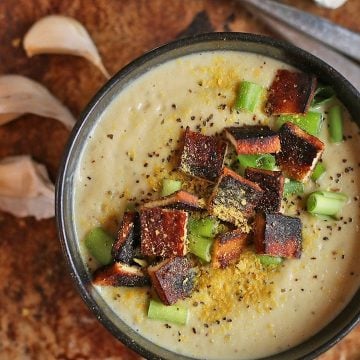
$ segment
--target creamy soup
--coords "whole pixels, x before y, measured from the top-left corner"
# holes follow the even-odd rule
[[[340,220],[321,220],[304,211],[306,195],[290,197],[283,204],[283,213],[300,217],[303,223],[303,250],[301,259],[286,260],[278,269],[264,269],[255,260],[251,248],[241,256],[238,264],[223,270],[204,269],[196,291],[188,298],[179,302],[190,309],[188,324],[181,326],[148,319],[149,288],[96,287],[98,291],[119,317],[143,336],[161,346],[177,353],[197,358],[218,359],[243,359],[263,357],[286,350],[311,337],[328,323],[344,308],[359,286],[360,278],[359,204],[360,150],[359,130],[346,113],[344,132],[346,140],[340,144],[330,144],[327,126],[323,126],[320,137],[326,145],[322,158],[328,170],[317,184],[310,180],[305,186],[305,194],[317,189],[340,190],[349,195],[349,202],[342,210]],[[231,111],[239,81],[248,80],[269,88],[277,69],[291,67],[271,58],[248,53],[215,51],[190,55],[168,62],[150,70],[120,92],[103,113],[87,142],[79,162],[75,177],[74,218],[79,245],[84,261],[91,272],[98,266],[84,247],[83,240],[88,230],[100,225],[115,233],[127,204],[158,198],[161,179],[176,176],[172,171],[174,154],[181,135],[186,127],[210,135],[220,132],[225,126],[248,124],[273,124],[260,107],[253,113]]]

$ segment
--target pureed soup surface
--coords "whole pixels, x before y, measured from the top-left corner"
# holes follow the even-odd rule
[[[357,256],[360,252],[359,231],[359,191],[360,165],[357,157],[360,152],[359,128],[346,116],[344,127],[345,142],[338,144],[329,143],[327,125],[323,126],[320,138],[326,145],[322,158],[328,169],[318,185],[310,180],[305,187],[305,194],[318,189],[340,190],[349,195],[349,203],[343,208],[340,221],[325,221],[310,215],[305,211],[305,197],[289,197],[283,204],[284,214],[299,216],[303,223],[303,252],[300,260],[294,259],[287,260],[276,270],[268,270],[261,266],[251,251],[245,252],[236,266],[214,270],[209,266],[199,282],[197,290],[188,299],[178,302],[191,309],[188,325],[181,326],[148,319],[149,288],[131,288],[97,287],[98,291],[112,308],[128,325],[153,342],[177,353],[198,358],[217,359],[243,359],[267,356],[290,348],[310,337],[332,320],[348,302],[359,286],[360,263]],[[85,248],[83,240],[89,230],[101,224],[115,235],[127,204],[159,197],[162,178],[175,178],[180,175],[171,171],[174,167],[173,161],[180,137],[186,126],[210,136],[220,131],[226,126],[248,124],[272,124],[260,107],[254,114],[231,111],[239,82],[246,79],[268,88],[279,68],[291,69],[288,65],[260,55],[227,51],[216,51],[190,55],[162,64],[140,77],[119,94],[101,116],[83,151],[75,177],[74,216],[79,245],[84,261],[91,271],[98,267]]]

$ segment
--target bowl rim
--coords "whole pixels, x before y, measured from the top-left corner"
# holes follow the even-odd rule
[[[328,64],[311,54],[287,42],[262,35],[249,33],[227,32],[220,32],[216,33],[206,33],[176,40],[153,49],[140,56],[121,69],[108,81],[98,91],[82,112],[71,133],[65,147],[58,174],[55,192],[56,199],[55,206],[56,223],[62,248],[70,274],[82,299],[106,329],[116,338],[133,350],[148,359],[165,359],[164,357],[160,357],[137,343],[124,332],[117,328],[112,321],[97,304],[85,282],[84,276],[74,258],[70,245],[71,239],[68,239],[66,232],[66,223],[69,221],[64,214],[63,196],[68,182],[68,170],[75,141],[78,137],[89,116],[96,108],[99,103],[124,76],[130,74],[140,66],[163,54],[195,44],[216,41],[231,41],[266,45],[278,50],[285,51],[287,55],[301,58],[310,65],[314,65],[325,75],[330,76],[330,81],[341,85],[340,92],[345,98],[350,95],[350,112],[354,120],[354,113],[360,114],[360,93],[350,82]],[[353,329],[360,321],[360,309],[356,301],[357,310],[343,328],[307,354],[295,359],[313,359],[332,347]],[[348,303],[338,316],[311,338],[296,346],[293,349],[309,341],[334,322],[344,311],[349,305]],[[289,351],[273,355],[266,358],[275,360],[280,355]],[[182,355],[178,355],[178,359],[193,359]],[[359,288],[352,298],[359,297]],[[265,55],[271,58],[276,58],[271,55]],[[343,101],[347,108],[347,102]],[[150,343],[152,342],[146,339]]]

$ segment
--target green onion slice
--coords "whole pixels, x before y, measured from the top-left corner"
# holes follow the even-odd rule
[[[85,245],[90,253],[101,265],[105,265],[109,264],[112,260],[111,250],[114,240],[105,230],[99,227],[93,229],[86,235],[85,240]]]
[[[330,86],[323,85],[319,85],[315,92],[313,100],[311,104],[311,108],[313,109],[317,109],[334,99],[336,95],[334,89]]]
[[[262,265],[266,266],[277,265],[281,264],[284,260],[282,257],[266,255],[258,255],[258,257]]]
[[[300,127],[301,129],[314,136],[318,136],[320,132],[323,121],[323,117],[322,113],[313,111],[309,111],[309,112],[305,114],[287,115],[282,115],[277,118],[276,123],[276,127],[279,128],[286,122],[290,122]]]
[[[324,174],[326,172],[326,168],[324,164],[322,163],[317,163],[317,164],[314,169],[311,175],[311,179],[314,181],[316,181],[320,179]]]
[[[188,239],[188,244],[189,252],[190,252],[206,262],[210,262],[211,258],[211,248],[213,243],[213,239],[190,233],[189,232]]]
[[[170,179],[163,179],[162,187],[161,192],[161,196],[167,196],[172,194],[180,190],[182,185],[181,181]]]
[[[332,216],[335,217],[348,200],[348,198],[346,194],[338,192],[324,191],[317,191],[310,194],[307,201],[307,211],[313,214]]]
[[[293,195],[300,194],[304,192],[304,184],[301,182],[293,180],[289,180],[284,183],[284,195]]]
[[[342,142],[343,140],[343,120],[342,109],[340,105],[335,105],[329,109],[328,114],[329,129],[330,137],[331,142],[336,143]]]
[[[276,161],[274,156],[270,154],[243,154],[237,156],[238,162],[239,160],[240,168],[241,172],[244,173],[244,172],[247,167],[251,167],[263,169],[268,170],[272,170],[274,169],[276,165]]]
[[[263,92],[263,87],[257,84],[247,81],[241,82],[235,103],[235,109],[240,110],[245,110],[250,112],[254,111],[260,100]]]
[[[151,299],[148,310],[148,316],[150,319],[157,320],[174,323],[182,325],[186,325],[188,318],[188,310],[187,308],[175,305],[170,305],[172,306],[165,305],[160,302],[156,300]]]
[[[218,224],[219,224],[217,220],[213,218],[209,217],[201,219],[196,219],[190,218],[189,223],[189,231],[191,234],[205,237],[210,238],[214,237],[217,231]]]
[[[127,211],[132,212],[136,210],[136,207],[134,203],[128,203],[126,206],[125,211]]]

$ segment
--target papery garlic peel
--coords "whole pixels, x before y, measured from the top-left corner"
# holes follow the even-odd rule
[[[20,75],[4,75],[0,77],[0,125],[4,124],[26,113],[30,113],[46,117],[54,118],[60,121],[69,129],[71,129],[76,121],[68,109],[43,86],[35,81]]]
[[[72,18],[60,15],[50,15],[39,20],[29,29],[24,38],[23,45],[26,52],[29,57],[39,54],[46,54],[50,53],[57,54],[66,54],[84,57],[91,62],[108,78],[110,77],[102,62],[101,58],[95,45],[87,31],[81,23]]]
[[[54,186],[50,180],[46,169],[44,166],[32,160],[30,156],[24,155],[20,156],[8,157],[0,161],[0,210],[8,212],[18,217],[34,216],[38,219],[49,218],[54,216],[55,199],[54,190]]]

